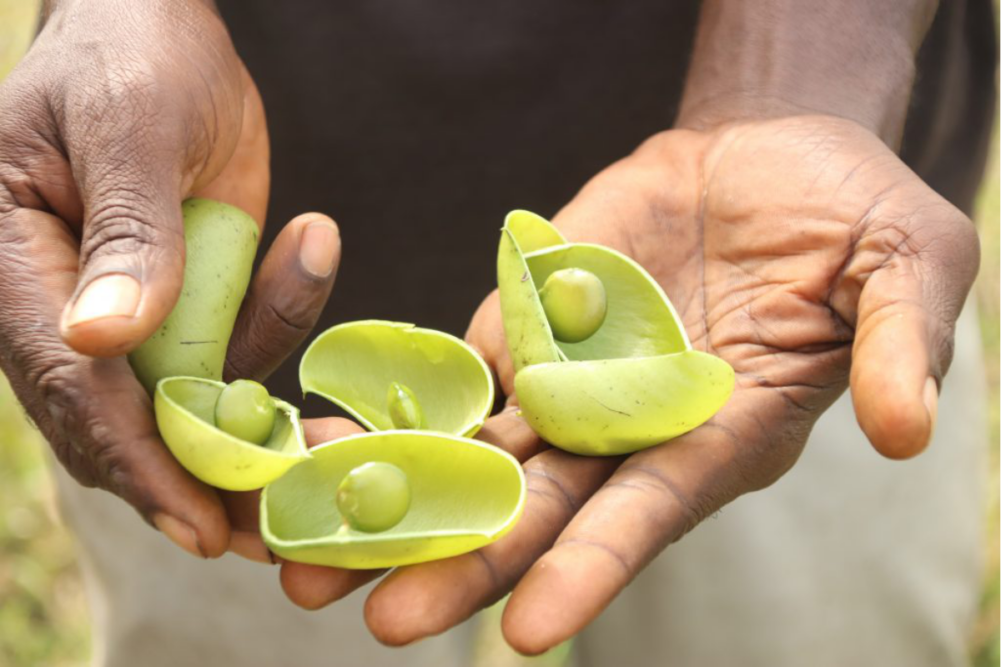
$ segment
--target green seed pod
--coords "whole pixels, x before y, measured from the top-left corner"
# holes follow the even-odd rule
[[[350,471],[342,480],[338,486],[336,501],[338,509],[346,525],[355,530],[370,533],[378,533],[386,531],[400,523],[409,510],[411,499],[410,486],[406,474],[395,465],[383,462],[368,462]]]
[[[512,529],[523,511],[526,495],[524,471],[516,459],[502,450],[477,440],[427,431],[388,431],[352,435],[313,447],[309,458],[266,487],[261,495],[260,532],[270,550],[283,559],[304,563],[354,569],[370,569],[400,566],[451,557],[478,549],[502,537]],[[409,509],[394,526],[395,516],[372,523],[338,498],[343,480],[374,465],[380,467],[391,465],[404,474],[412,500]],[[367,527],[387,528],[379,532],[364,532],[343,526],[350,513],[366,520]],[[389,509],[380,504],[387,498],[380,492],[374,503],[376,510]],[[353,485],[352,492],[358,495],[359,485]],[[397,495],[395,510],[402,505]]]
[[[243,211],[223,203],[206,199],[188,199],[183,204],[186,259],[182,292],[173,310],[158,330],[128,357],[134,371],[146,389],[152,394],[159,380],[166,377],[185,376],[221,380],[227,348],[240,306],[249,284],[259,234],[256,222]]]
[[[194,377],[171,377],[159,381],[154,397],[154,405],[157,423],[161,436],[175,458],[198,479],[218,488],[234,491],[246,491],[260,488],[285,474],[290,468],[309,458],[298,410],[294,406],[274,398],[269,398],[273,406],[273,427],[262,442],[249,441],[218,428],[216,415],[221,396],[227,389],[225,383]]]
[[[227,386],[220,392],[215,408],[215,420],[218,428],[240,439],[260,445],[266,441],[271,434],[275,424],[275,405],[266,388],[259,383],[249,380],[237,380]]]
[[[413,392],[406,386],[395,381],[390,385],[387,397],[387,409],[394,429],[425,429],[425,422],[422,409]]]
[[[468,438],[482,426],[494,403],[493,378],[484,360],[460,338],[409,324],[374,320],[345,323],[327,330],[311,343],[300,363],[300,382],[305,392],[322,396],[342,407],[373,433],[353,435],[313,447],[310,458],[267,486],[260,497],[260,533],[271,551],[286,560],[341,568],[364,569],[395,567],[450,557],[482,548],[510,531],[523,511],[526,494],[525,474],[517,460],[496,447]],[[408,512],[403,490],[415,500]]]
[[[548,277],[539,292],[541,303],[554,336],[556,340],[568,343],[579,343],[591,337],[603,323],[607,312],[607,298],[604,286],[599,278],[591,272],[576,268],[557,270]]]
[[[328,329],[313,341],[302,357],[299,375],[304,392],[319,395],[342,407],[369,430],[420,429],[470,436],[481,427],[493,407],[494,387],[491,372],[481,357],[462,340],[441,332],[396,322],[369,320],[345,323]]]
[[[159,433],[175,458],[197,478],[213,486],[232,491],[256,490],[277,478],[299,462],[309,458],[297,408],[269,397],[263,387],[246,394],[248,386],[238,382],[229,387],[220,381],[229,341],[250,277],[258,240],[258,226],[250,216],[234,207],[208,199],[189,199],[183,203],[186,259],[182,292],[171,314],[151,337],[128,357],[139,380],[152,394]]]
[[[549,222],[527,211],[514,211],[506,218],[498,254],[498,279],[502,317],[515,373],[515,388],[523,417],[544,440],[565,450],[584,455],[621,455],[654,446],[691,430],[708,420],[726,403],[734,387],[734,370],[720,358],[693,349],[679,317],[658,283],[635,261],[612,249],[594,244],[568,243]],[[594,326],[578,326],[584,313],[574,312],[573,299],[554,299],[553,278],[571,269],[592,274],[606,294],[604,319]],[[569,302],[570,313],[557,312]]]

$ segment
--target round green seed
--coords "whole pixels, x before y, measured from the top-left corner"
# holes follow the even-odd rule
[[[336,500],[338,509],[348,526],[356,530],[371,533],[386,531],[398,524],[408,512],[410,506],[411,494],[407,475],[397,466],[383,462],[369,462],[353,469],[343,478],[338,487]]]
[[[425,423],[423,411],[415,395],[407,386],[397,382],[392,382],[389,388],[387,398],[387,405],[389,416],[394,428],[399,429],[421,429],[425,427]]]
[[[218,428],[235,437],[259,445],[264,444],[271,435],[275,422],[275,405],[266,388],[257,382],[246,380],[236,380],[224,388],[219,395],[215,408],[215,421]]]
[[[568,343],[577,343],[588,339],[601,327],[607,312],[607,297],[603,283],[596,275],[586,270],[575,268],[570,268],[556,271],[549,276],[539,291],[541,302],[554,336],[557,340]]]

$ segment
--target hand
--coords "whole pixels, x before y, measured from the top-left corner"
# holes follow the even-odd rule
[[[0,86],[0,364],[31,418],[50,442],[59,460],[80,483],[115,492],[186,550],[208,558],[222,554],[230,543],[230,524],[219,495],[178,466],[158,436],[150,401],[123,356],[152,334],[172,308],[181,289],[184,254],[180,201],[191,193],[211,197],[242,207],[263,223],[268,191],[268,141],[262,103],[218,16],[199,1],[183,0],[155,3],[52,1],[43,28],[27,56]],[[294,219],[278,237],[251,286],[232,339],[227,367],[229,377],[263,378],[301,341],[316,320],[332,286],[340,247],[335,225],[326,217],[312,214]]]
[[[731,500],[772,484],[795,463],[817,418],[851,384],[858,421],[878,452],[895,459],[915,455],[927,445],[934,425],[938,387],[950,361],[954,325],[978,267],[978,242],[970,221],[920,181],[881,141],[858,125],[830,117],[797,117],[764,122],[735,123],[704,132],[676,130],[654,137],[633,154],[595,177],[553,221],[572,240],[604,243],[634,257],[659,281],[681,314],[694,346],[725,358],[737,371],[737,389],[724,409],[699,429],[659,446],[619,459],[582,458],[543,446],[511,408],[490,420],[481,435],[524,459],[530,491],[524,517],[509,536],[475,553],[397,570],[379,584],[367,600],[366,619],[376,638],[396,646],[447,630],[514,589],[504,615],[503,632],[515,650],[533,654],[550,648],[584,629],[657,554]],[[494,293],[476,314],[467,338],[483,352],[509,395],[514,381]],[[296,602],[313,607],[328,601],[306,589],[343,596],[363,575],[313,570],[300,573],[285,589]]]

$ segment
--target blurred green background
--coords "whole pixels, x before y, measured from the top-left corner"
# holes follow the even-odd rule
[[[75,666],[87,664],[90,649],[86,600],[75,558],[73,541],[55,518],[43,439],[28,423],[4,379],[0,375],[0,667]],[[999,645],[999,441],[999,336],[999,207],[998,127],[996,121],[989,169],[977,201],[975,217],[983,244],[983,264],[975,292],[979,305],[991,409],[989,433],[984,433],[984,442],[990,453],[991,479],[988,496],[983,500],[989,507],[984,533],[987,567],[981,614],[969,640],[975,667],[997,666],[1001,660]],[[0,0],[0,80],[10,71],[29,44],[37,10],[38,0]],[[506,649],[495,628],[500,617],[496,609],[487,614],[477,651],[479,663],[510,666],[538,661],[519,660]],[[542,661],[552,665],[562,662],[559,652]]]

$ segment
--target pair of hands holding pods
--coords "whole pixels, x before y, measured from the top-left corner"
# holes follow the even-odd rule
[[[735,369],[736,387],[727,405],[701,428],[629,456],[584,457],[546,446],[512,405],[486,422],[477,435],[522,461],[528,489],[523,516],[508,535],[484,548],[457,557],[395,569],[370,593],[365,618],[377,639],[398,646],[447,630],[513,590],[502,628],[515,649],[537,654],[585,628],[652,558],[730,500],[770,485],[794,464],[816,419],[850,385],[859,423],[878,452],[896,459],[918,454],[928,443],[934,426],[938,387],[949,365],[955,322],[977,271],[979,251],[973,224],[911,172],[877,136],[850,121],[826,116],[798,116],[665,131],[593,178],[552,220],[567,240],[610,247],[642,264],[671,300],[694,348],[717,355]],[[193,194],[233,203],[263,224],[268,186],[268,139],[260,98],[217,18],[207,10],[198,38],[182,39],[147,67],[133,67],[156,37],[122,27],[121,44],[135,47],[116,64],[67,51],[57,31],[43,31],[28,56],[0,88],[0,363],[26,410],[76,480],[116,493],[174,541],[200,557],[219,557],[228,550],[267,560],[257,529],[256,500],[214,490],[179,466],[158,435],[151,400],[124,357],[152,335],[170,312],[181,290],[184,261],[181,200]],[[309,334],[333,286],[341,246],[335,223],[318,213],[289,221],[265,256],[239,311],[225,366],[225,378],[265,379]],[[280,579],[288,596],[303,607],[321,608],[383,573],[282,562]],[[465,339],[482,354],[506,395],[514,398],[515,377],[495,292],[473,316]],[[305,420],[305,439],[314,445],[362,430],[348,419]]]

